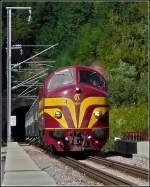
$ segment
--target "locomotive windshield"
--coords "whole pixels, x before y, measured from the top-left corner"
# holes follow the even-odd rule
[[[106,83],[104,79],[99,75],[95,72],[86,71],[84,70],[80,70],[79,73],[79,79],[80,83],[84,83],[92,85],[98,87],[104,87],[102,88],[106,87]]]
[[[63,70],[59,72],[56,73],[51,79],[48,84],[48,89],[53,89],[61,86],[64,85],[68,84],[73,83],[74,80],[73,69],[66,69],[68,70]]]

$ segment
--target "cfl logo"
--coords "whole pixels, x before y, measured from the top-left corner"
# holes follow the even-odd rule
[[[75,94],[74,99],[76,101],[80,101],[80,94]]]

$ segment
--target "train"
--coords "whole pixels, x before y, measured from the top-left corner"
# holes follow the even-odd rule
[[[40,144],[45,146],[47,149],[59,152],[68,152],[99,151],[106,143],[109,137],[109,117],[108,94],[108,84],[105,78],[99,72],[94,69],[87,66],[76,65],[74,66],[68,66],[59,68],[51,73],[47,77],[43,82],[41,87],[39,89],[37,98],[34,102],[25,116],[25,133],[26,139],[30,139],[34,138],[38,140]]]

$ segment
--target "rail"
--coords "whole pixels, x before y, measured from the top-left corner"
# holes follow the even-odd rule
[[[110,168],[121,170],[121,171],[137,177],[143,178],[147,180],[148,180],[148,170],[144,169],[134,166],[133,166],[126,164],[115,161],[110,160],[103,158],[95,156],[96,157],[89,156],[89,158],[88,159],[94,162],[104,165],[108,167],[112,167]]]
[[[124,185],[135,186],[135,184],[123,179],[110,174],[105,172],[101,170],[98,170],[92,167],[78,161],[69,157],[62,157],[58,160],[60,160],[66,164],[70,166],[83,173],[99,182],[103,183],[105,185]]]

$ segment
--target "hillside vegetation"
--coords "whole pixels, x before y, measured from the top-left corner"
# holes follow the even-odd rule
[[[19,5],[26,6],[32,6],[32,19],[31,23],[27,24],[26,17],[26,13],[23,11],[16,11],[13,15],[13,28],[12,37],[13,43],[34,44],[52,44],[59,43],[59,45],[53,49],[39,56],[36,60],[56,60],[55,67],[53,68],[49,68],[49,72],[53,71],[56,68],[67,65],[72,65],[76,64],[89,65],[95,60],[104,68],[106,73],[109,87],[110,122],[110,140],[106,146],[107,150],[113,148],[113,138],[116,136],[121,136],[122,131],[142,131],[148,129],[147,121],[148,115],[147,105],[148,99],[148,16],[148,2],[136,2],[132,1],[132,2],[82,2],[75,3],[67,2],[15,3],[15,6]],[[24,55],[18,59],[24,58],[22,60],[42,50],[44,48],[36,47],[28,49],[24,48]],[[27,72],[24,76],[22,73],[19,77],[24,79],[27,75]],[[11,5],[14,3],[10,3],[7,5]],[[4,19],[6,19],[6,15],[4,15]],[[15,78],[19,78],[16,74]]]
[[[148,108],[147,104],[144,103],[139,105],[127,106],[115,107],[111,108],[109,114],[110,119],[109,140],[103,148],[103,150],[108,151],[113,150],[114,148],[114,138],[117,137],[121,138],[122,137],[124,132],[131,132],[138,131],[147,132],[148,128]]]

